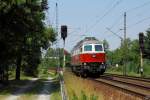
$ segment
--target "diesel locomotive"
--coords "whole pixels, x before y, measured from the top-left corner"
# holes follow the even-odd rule
[[[103,74],[105,72],[106,68],[106,57],[104,48],[103,43],[99,41],[94,37],[84,37],[86,38],[82,40],[76,44],[71,52],[71,61],[72,71],[79,75],[84,76],[82,77],[87,77],[87,75],[91,74],[96,75],[98,76]]]

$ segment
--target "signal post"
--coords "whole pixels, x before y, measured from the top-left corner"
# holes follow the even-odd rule
[[[143,76],[143,60],[144,46],[144,34],[143,33],[139,33],[139,39],[140,53],[140,72],[142,78]]]
[[[65,71],[65,64],[66,60],[65,53],[65,40],[67,36],[67,26],[66,25],[62,25],[61,28],[61,38],[62,38],[64,43],[63,44],[63,68]]]

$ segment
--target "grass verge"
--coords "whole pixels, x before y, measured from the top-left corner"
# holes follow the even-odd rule
[[[61,100],[61,94],[59,89],[58,91],[57,91],[51,95],[50,100]]]
[[[17,94],[20,95],[19,100],[35,100],[39,97],[38,96],[42,94],[41,92],[46,84],[50,84],[46,90],[49,94],[50,95],[52,96],[52,100],[61,100],[60,90],[60,86],[58,78],[58,75],[56,75],[53,73],[49,73],[45,75],[39,79],[33,82],[31,86],[31,87],[28,88],[22,93]],[[11,95],[14,95],[15,91],[17,91],[23,87],[24,86],[31,82],[32,77],[23,76],[22,74],[20,81],[14,80],[10,80],[9,83],[4,86],[0,89],[0,100],[4,100],[5,99]],[[47,78],[49,77],[53,78],[52,80],[48,80]]]
[[[96,85],[94,85],[94,83],[83,78],[79,77],[76,76],[69,72],[65,72],[64,75],[65,86],[67,91],[67,93],[69,100],[103,100],[103,96],[101,92],[101,91],[98,90]]]

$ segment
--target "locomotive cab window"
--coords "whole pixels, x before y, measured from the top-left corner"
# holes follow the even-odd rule
[[[84,51],[92,51],[92,45],[85,45],[84,47]]]
[[[102,45],[95,45],[95,51],[103,51],[103,49]]]

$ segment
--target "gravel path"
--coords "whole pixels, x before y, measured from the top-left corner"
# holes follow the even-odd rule
[[[28,88],[32,87],[34,81],[35,81],[39,78],[33,78],[31,81],[31,82],[24,86],[20,89],[17,91],[16,91],[11,95],[7,98],[4,100],[18,100],[18,99],[21,95],[20,94],[24,93]]]
[[[52,78],[48,78],[48,80],[43,82],[45,82],[43,89],[39,95],[38,94],[38,99],[36,100],[50,100],[50,94],[51,94],[49,90],[50,90],[51,84],[50,83],[52,82]]]
[[[37,97],[34,99],[33,97],[33,100],[50,100],[51,94],[55,92],[58,87],[56,84],[56,81],[55,83],[56,80],[52,80],[54,79],[49,77],[47,80],[43,81],[42,80],[43,84],[42,88],[40,92],[37,91],[37,95],[36,93]],[[18,89],[20,90],[15,91],[5,99],[3,100],[20,100],[21,99],[22,100],[21,96],[26,92],[28,92],[32,87],[33,89],[34,84],[38,79],[39,78],[35,78],[31,80],[27,85],[23,86],[20,88]],[[34,93],[33,95],[35,95]]]

